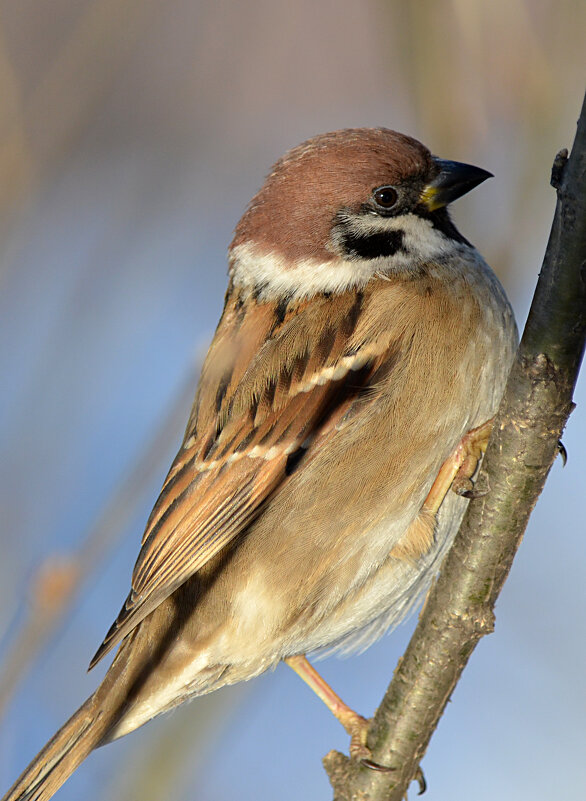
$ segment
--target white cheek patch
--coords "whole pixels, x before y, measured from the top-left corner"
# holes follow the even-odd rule
[[[374,276],[415,270],[424,263],[442,261],[453,256],[456,252],[475,253],[473,248],[448,237],[434,227],[430,221],[413,214],[392,218],[382,218],[374,216],[362,216],[351,219],[351,231],[360,236],[377,233],[400,231],[402,235],[402,248],[394,255],[368,259],[338,257],[326,262],[310,258],[291,262],[276,252],[268,252],[252,243],[238,245],[232,250],[230,258],[230,270],[235,285],[251,291],[260,290],[259,299],[264,301],[288,295],[292,298],[300,299],[326,292],[338,293],[354,288],[362,288]]]
[[[431,221],[413,214],[409,214],[389,220],[391,224],[390,229],[401,230],[403,234],[403,252],[396,255],[403,258],[404,263],[416,259],[418,263],[429,261],[440,261],[451,256],[459,250],[463,249],[467,252],[474,250],[471,246],[461,243],[449,237],[433,226]]]
[[[372,235],[400,233],[402,242],[400,247],[394,255],[370,260],[357,259],[359,261],[368,261],[377,263],[377,269],[389,272],[401,270],[429,261],[439,261],[451,256],[460,248],[461,244],[433,226],[432,222],[428,219],[410,213],[395,217],[386,218],[375,215],[340,216],[343,233],[365,238]],[[381,264],[387,265],[387,269],[381,268]],[[470,246],[466,246],[466,251],[471,250]],[[357,263],[355,258],[352,263]]]

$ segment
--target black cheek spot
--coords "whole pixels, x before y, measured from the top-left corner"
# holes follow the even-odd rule
[[[341,244],[343,250],[348,257],[352,258],[371,259],[394,256],[399,251],[404,250],[403,245],[403,231],[399,230],[358,235],[349,232],[344,234]]]

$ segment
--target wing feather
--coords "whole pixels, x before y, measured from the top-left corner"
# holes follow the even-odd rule
[[[122,609],[89,667],[93,666],[159,604],[239,535],[259,512],[263,503],[286,480],[291,457],[298,457],[320,445],[368,386],[369,380],[388,356],[388,343],[366,342],[348,352],[348,337],[359,316],[355,293],[331,302],[326,298],[310,303],[300,302],[283,316],[280,308],[278,324],[266,308],[254,317],[264,331],[254,330],[255,348],[250,348],[245,329],[248,318],[238,297],[229,298],[205,364],[198,393],[182,447],[171,468],[145,530],[141,550],[133,572],[132,588]],[[245,370],[240,363],[247,359]]]

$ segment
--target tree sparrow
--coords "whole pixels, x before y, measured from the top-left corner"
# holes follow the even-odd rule
[[[121,645],[101,685],[38,755],[3,800],[48,800],[92,749],[126,734],[186,699],[256,676],[284,659],[314,688],[352,735],[352,753],[363,755],[366,721],[343,704],[305,659],[306,652],[363,649],[406,614],[428,587],[459,525],[467,500],[449,490],[455,478],[459,489],[469,485],[502,393],[518,339],[511,309],[496,275],[450,220],[446,206],[491,175],[473,166],[437,159],[418,141],[385,128],[343,130],[318,136],[289,151],[276,165],[238,223],[229,253],[229,283],[222,316],[207,356],[183,442],[148,521],[126,601],[90,665]]]

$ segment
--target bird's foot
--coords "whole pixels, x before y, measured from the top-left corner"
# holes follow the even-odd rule
[[[482,425],[468,432],[462,440],[458,448],[462,460],[451,485],[452,491],[461,496],[472,499],[484,496],[489,490],[489,486],[481,486],[472,480],[477,471],[480,460],[486,449],[492,429],[493,418]]]
[[[364,766],[371,769],[381,771],[389,771],[394,769],[380,765],[372,760],[372,756],[367,744],[367,735],[370,721],[357,713],[346,704],[342,700],[308,661],[304,655],[295,655],[284,660],[311,688],[327,706],[344,728],[351,738],[349,751],[351,758],[358,760]]]
[[[450,489],[463,497],[470,498],[480,497],[488,492],[489,487],[475,485],[472,479],[476,472],[482,455],[485,451],[492,428],[494,417],[485,423],[469,431],[462,439],[454,451],[443,464],[424,503],[424,508],[436,514],[444,499]]]

